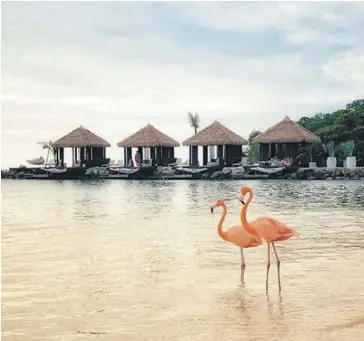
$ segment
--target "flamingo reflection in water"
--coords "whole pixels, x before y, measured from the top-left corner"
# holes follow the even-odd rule
[[[247,232],[266,241],[268,246],[268,256],[266,278],[266,290],[268,293],[268,280],[270,264],[270,245],[272,245],[276,258],[277,263],[278,277],[279,291],[281,291],[280,270],[280,261],[274,243],[280,241],[286,240],[294,236],[299,237],[296,231],[275,219],[270,217],[260,217],[249,223],[248,223],[246,215],[248,207],[254,196],[253,191],[250,187],[244,186],[240,189],[240,194],[239,199],[243,206],[240,214],[241,224]],[[248,193],[249,196],[246,202],[245,197]]]
[[[235,245],[240,247],[241,253],[241,282],[244,283],[245,263],[244,253],[243,249],[257,246],[262,245],[263,241],[260,237],[251,233],[247,231],[240,225],[236,225],[231,227],[224,231],[222,229],[225,218],[227,214],[227,208],[223,199],[218,199],[211,207],[211,213],[213,213],[215,208],[222,207],[222,215],[218,223],[217,230],[219,235],[222,239]]]

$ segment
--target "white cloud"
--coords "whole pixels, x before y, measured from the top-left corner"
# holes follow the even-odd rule
[[[343,84],[344,83],[348,88],[353,90],[357,89],[358,92],[361,92],[362,97],[364,86],[364,48],[359,48],[344,53],[338,56],[333,56],[326,64],[322,66],[323,71],[330,80]]]
[[[363,75],[362,52],[358,50],[337,53],[313,65],[299,50],[292,52],[280,51],[265,55],[230,54],[223,50],[199,49],[188,43],[194,36],[186,36],[184,43],[161,31],[149,11],[154,5],[102,4],[64,4],[58,7],[52,4],[37,4],[35,8],[22,2],[22,6],[8,6],[3,9],[2,112],[2,148],[4,165],[16,165],[33,156],[38,140],[57,139],[81,124],[108,140],[113,146],[110,151],[112,158],[121,158],[122,152],[114,144],[149,122],[181,142],[192,133],[185,118],[187,111],[200,111],[203,126],[217,119],[246,137],[253,128],[263,129],[288,115],[294,119],[317,111],[334,109],[357,97],[357,92],[364,87],[359,72]],[[317,7],[298,4],[229,4],[215,3],[194,3],[174,5],[180,10],[178,22],[185,25],[199,23],[204,29],[253,32],[265,28],[278,28],[284,32],[285,38],[301,45],[317,38],[315,29],[308,27],[300,31],[302,18],[321,18],[326,12],[321,5]],[[334,12],[324,20],[332,22]],[[349,35],[356,38],[356,32],[350,30]],[[235,44],[245,44],[243,39]],[[182,154],[188,156],[185,149]]]

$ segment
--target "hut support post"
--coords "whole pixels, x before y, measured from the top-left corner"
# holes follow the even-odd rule
[[[58,166],[59,160],[59,149],[58,147],[55,151],[55,155],[56,159],[54,160],[56,165],[57,166]]]
[[[199,165],[198,156],[198,146],[192,146],[192,151],[191,149],[192,155],[192,166],[197,166]]]
[[[92,160],[92,154],[91,147],[86,147],[86,160]]]
[[[207,165],[208,161],[208,146],[203,146],[203,164],[204,166]]]
[[[151,155],[151,159],[154,160],[156,159],[156,148],[155,147],[151,147],[151,152],[150,150]]]
[[[74,154],[75,158],[74,159],[76,165],[78,161],[78,148],[74,148]]]
[[[124,149],[124,154],[123,152],[124,156],[124,167],[127,167],[128,165],[128,158],[127,149],[126,147],[122,148]]]
[[[159,166],[161,164],[162,156],[162,147],[156,147],[156,159]]]
[[[61,167],[64,167],[64,148],[60,148],[60,155]]]
[[[224,161],[225,165],[228,165],[228,160],[230,153],[229,154],[229,149],[230,149],[228,145],[224,145],[223,148]]]
[[[224,161],[223,155],[224,147],[223,145],[218,145],[217,150],[217,157],[219,158],[220,166],[222,166]]]
[[[80,161],[83,161],[84,159],[84,147],[81,147],[80,150]]]
[[[127,149],[126,147],[127,153],[127,165],[128,165],[130,160],[132,160],[132,149],[133,148],[129,147]]]
[[[141,158],[142,163],[143,161],[143,148],[142,147],[138,147],[138,151],[139,151]]]
[[[284,157],[283,149],[283,145],[281,143],[277,143],[279,144],[276,144],[277,153],[276,154],[279,159],[283,159]]]

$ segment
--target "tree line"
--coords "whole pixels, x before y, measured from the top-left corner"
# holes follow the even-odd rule
[[[317,113],[310,117],[305,116],[299,119],[298,123],[305,128],[319,136],[321,139],[322,143],[317,143],[312,145],[310,152],[312,160],[320,163],[328,156],[337,156],[339,164],[348,156],[356,156],[358,166],[364,166],[364,99],[357,99],[347,104],[344,109],[337,110],[331,113]]]

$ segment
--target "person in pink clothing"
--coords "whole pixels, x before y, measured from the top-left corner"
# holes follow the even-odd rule
[[[141,163],[141,156],[138,150],[137,150],[135,154],[135,163],[137,167],[140,167]]]

